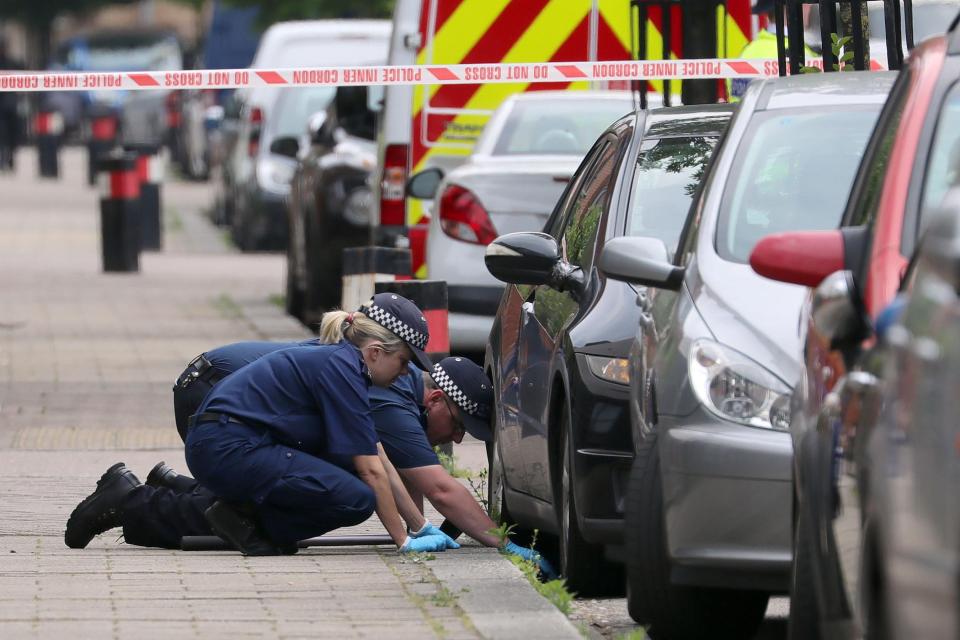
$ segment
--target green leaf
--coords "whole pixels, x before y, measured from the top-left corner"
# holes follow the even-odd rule
[[[800,73],[804,74],[811,73],[819,73],[822,71],[818,67],[812,66],[804,66],[800,68]]]

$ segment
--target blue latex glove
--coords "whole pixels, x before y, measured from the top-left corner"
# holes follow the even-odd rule
[[[447,544],[449,537],[442,534],[427,534],[417,538],[407,537],[403,545],[399,548],[399,552],[403,553],[416,552],[433,552],[444,551],[448,548]],[[455,546],[449,548],[460,548],[458,543],[451,541]]]
[[[522,547],[509,540],[502,550],[507,553],[518,556],[526,560],[534,562],[538,565],[542,578],[546,580],[551,580],[556,579],[558,575],[550,563],[538,552],[533,549]]]
[[[409,536],[412,538],[417,539],[427,535],[437,535],[441,536],[446,540],[445,544],[447,549],[457,549],[461,547],[455,540],[443,532],[437,527],[428,521],[426,521],[422,528],[415,532],[409,532]]]

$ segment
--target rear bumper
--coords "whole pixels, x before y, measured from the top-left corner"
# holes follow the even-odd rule
[[[452,351],[482,351],[486,349],[494,319],[494,315],[476,315],[460,313],[455,313],[451,311],[448,317],[450,337],[450,347]]]
[[[704,585],[749,576],[771,591],[787,590],[792,552],[791,522],[792,496],[792,447],[789,434],[724,423],[700,412],[681,424],[664,416],[661,420],[660,452],[668,547],[676,579],[681,582]]]

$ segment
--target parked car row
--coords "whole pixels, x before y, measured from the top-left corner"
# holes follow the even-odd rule
[[[635,113],[609,128],[587,156],[542,233],[512,233],[496,239],[486,251],[487,267],[508,285],[492,330],[486,361],[499,400],[491,467],[492,501],[520,525],[559,534],[560,564],[572,589],[586,595],[617,586],[604,562],[604,547],[615,547],[626,566],[629,613],[656,637],[699,637],[705,628],[722,637],[749,637],[763,619],[769,595],[788,591],[791,557],[789,399],[799,366],[799,347],[794,330],[804,290],[758,278],[747,264],[751,249],[763,235],[782,230],[836,227],[866,142],[895,76],[886,72],[779,79],[753,83],[727,126],[731,107],[679,108]]]
[[[753,637],[772,594],[790,594],[790,638],[955,638],[960,631],[960,510],[953,499],[960,477],[956,395],[960,234],[960,97],[960,35],[955,28],[915,49],[902,72],[813,75],[754,82],[732,116],[728,107],[642,110],[611,125],[585,157],[541,231],[508,233],[491,241],[484,255],[489,273],[506,283],[484,358],[497,397],[495,440],[490,448],[490,510],[516,525],[557,535],[559,565],[571,588],[582,595],[616,592],[623,563],[629,612],[654,638]]]
[[[287,250],[289,237],[288,206],[291,196],[291,184],[297,165],[297,156],[307,154],[308,124],[316,114],[325,114],[335,94],[334,87],[318,86],[303,90],[282,89],[267,86],[236,91],[224,109],[223,132],[223,158],[218,201],[221,212],[217,219],[229,228],[235,244],[244,251]],[[308,61],[322,61],[323,66],[384,64],[391,30],[389,20],[314,20],[278,23],[265,30],[250,68],[272,69],[301,67]],[[274,140],[290,137],[303,139],[292,155],[273,147]],[[347,119],[351,114],[339,113],[340,119]],[[366,135],[371,141],[375,133],[371,130]]]
[[[792,409],[791,433],[794,447],[794,544],[791,615],[792,637],[821,637],[836,628],[846,637],[958,637],[957,607],[960,569],[960,509],[956,507],[958,436],[953,380],[956,305],[955,250],[958,202],[955,191],[960,142],[960,34],[955,31],[919,46],[900,76],[870,141],[839,230],[775,236],[762,241],[751,258],[756,271],[769,277],[814,287],[801,317],[804,365]],[[930,221],[941,204],[946,204],[945,216],[935,224]],[[900,325],[895,320],[905,304]]]

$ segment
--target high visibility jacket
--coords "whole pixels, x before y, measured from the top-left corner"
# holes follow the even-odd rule
[[[776,59],[778,55],[776,35],[767,30],[761,30],[754,39],[745,46],[739,57],[745,59]],[[731,102],[738,101],[742,98],[751,79],[747,78],[735,78],[727,81],[728,96]],[[805,57],[808,59],[816,57],[815,52],[805,45]],[[784,38],[784,45],[789,51],[789,40]]]

